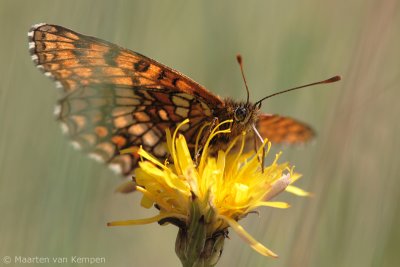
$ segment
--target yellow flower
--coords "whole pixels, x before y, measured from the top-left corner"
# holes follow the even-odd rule
[[[204,146],[196,164],[192,158],[184,136],[177,133],[180,127],[189,121],[187,120],[178,126],[173,135],[167,130],[167,145],[173,163],[162,163],[143,149],[139,149],[138,153],[142,158],[135,172],[136,189],[143,194],[141,205],[147,209],[155,205],[159,210],[159,214],[149,219],[113,222],[108,225],[135,225],[156,222],[164,223],[168,222],[177,225],[180,229],[176,246],[178,257],[189,258],[188,252],[191,240],[195,237],[200,239],[200,252],[204,254],[204,247],[210,246],[208,242],[212,242],[211,246],[213,250],[220,249],[217,254],[213,255],[215,264],[222,250],[223,241],[227,234],[227,228],[231,227],[240,237],[259,253],[265,256],[277,257],[276,254],[257,241],[241,227],[238,221],[243,218],[250,212],[261,206],[280,208],[289,208],[288,203],[271,201],[273,197],[286,190],[297,195],[305,196],[309,193],[291,185],[302,175],[294,172],[288,163],[277,163],[281,153],[276,155],[272,163],[262,170],[260,160],[263,155],[267,156],[271,146],[270,142],[265,141],[258,151],[245,153],[244,149],[246,132],[233,141],[226,150],[220,150],[215,153],[210,152],[210,146],[211,140],[220,134],[228,134],[230,129],[220,130],[220,126],[232,122],[226,121],[221,123],[212,130]],[[266,154],[262,151],[266,145]],[[219,243],[219,247],[214,246]]]

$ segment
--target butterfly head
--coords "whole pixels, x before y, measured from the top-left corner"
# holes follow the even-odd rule
[[[235,108],[233,116],[236,123],[245,124],[248,122],[251,117],[252,113],[251,115],[252,112],[245,106],[240,105]]]
[[[225,102],[227,104],[226,107],[225,112],[221,112],[218,116],[220,120],[229,119],[233,120],[232,124],[232,128],[237,130],[239,134],[242,131],[247,131],[250,129],[250,125],[256,122],[259,112],[258,106],[251,103],[241,102],[237,102],[230,99],[226,99]]]
[[[225,104],[224,108],[217,109],[214,115],[218,120],[220,122],[228,120],[232,120],[231,124],[226,124],[221,127],[221,130],[230,128],[230,133],[221,135],[218,138],[218,144],[215,148],[220,149],[226,148],[230,141],[236,137],[241,136],[243,132],[249,132],[253,131],[252,125],[255,125],[257,121],[260,114],[258,106],[251,103],[244,102],[240,102],[227,98],[223,100]]]

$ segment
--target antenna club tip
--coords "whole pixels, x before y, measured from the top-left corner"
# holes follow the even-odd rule
[[[242,57],[239,53],[238,55],[237,53],[236,58],[239,64],[242,64]]]
[[[339,75],[337,75],[325,81],[326,83],[330,83],[339,81],[343,78]]]

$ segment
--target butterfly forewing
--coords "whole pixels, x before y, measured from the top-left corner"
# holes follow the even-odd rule
[[[279,115],[260,114],[258,118],[257,124],[257,128],[260,134],[264,138],[268,138],[268,140],[274,143],[283,143],[290,144],[303,143],[308,141],[313,138],[315,134],[313,130],[307,125],[303,123],[288,117],[284,117]]]

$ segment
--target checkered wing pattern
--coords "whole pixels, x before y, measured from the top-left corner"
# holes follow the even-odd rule
[[[279,115],[260,114],[256,126],[260,135],[264,138],[266,138],[273,143],[278,143],[295,144],[304,143],[312,139],[315,134],[313,130],[307,125],[303,123],[288,117],[284,117]]]
[[[190,118],[190,124],[185,125],[182,130],[190,144],[194,144],[197,133],[204,122],[212,120],[213,106],[223,107],[224,103],[220,98],[208,92],[205,88],[178,72],[142,55],[97,38],[83,35],[57,25],[39,24],[32,27],[28,34],[31,57],[37,67],[54,80],[62,95],[54,112],[60,121],[63,129],[70,137],[74,146],[87,152],[92,158],[108,163],[111,168],[124,175],[129,175],[137,165],[138,158],[134,155],[120,154],[121,149],[142,147],[161,159],[166,156],[165,141],[165,128],[173,129],[186,118]]]

